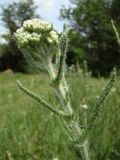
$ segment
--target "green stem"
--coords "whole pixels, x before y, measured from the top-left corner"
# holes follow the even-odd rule
[[[112,26],[114,31],[116,35],[119,46],[120,46],[120,38],[117,30],[114,24],[114,21],[111,19]]]
[[[82,145],[77,144],[79,145],[76,147],[75,148],[76,154],[79,159],[80,160],[90,160],[89,153],[88,144],[88,140],[86,139]]]

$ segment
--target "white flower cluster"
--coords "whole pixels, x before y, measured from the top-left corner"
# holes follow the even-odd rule
[[[29,46],[31,48],[32,48],[44,43],[48,45],[54,45],[58,43],[58,35],[54,30],[53,32],[53,27],[51,23],[49,23],[46,21],[45,21],[38,19],[31,19],[33,20],[28,20],[23,23],[23,28],[22,26],[19,30],[18,28],[15,34],[14,33],[15,37],[15,38],[20,48],[25,48]]]
[[[31,46],[31,47],[37,44],[39,44],[41,38],[41,34],[33,33],[35,32],[31,33],[30,33],[24,30],[23,26],[22,28],[18,29],[15,34],[14,34],[16,39],[19,46],[25,48],[27,46]]]
[[[35,32],[39,33],[44,32],[42,33],[47,32],[48,32],[52,30],[53,28],[52,24],[44,20],[42,20],[35,18],[37,19],[28,20],[23,23],[23,25],[24,29],[31,32]]]

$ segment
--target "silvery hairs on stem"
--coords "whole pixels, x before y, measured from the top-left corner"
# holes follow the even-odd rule
[[[89,160],[89,143],[88,134],[91,129],[92,129],[96,119],[97,118],[101,108],[101,104],[103,103],[111,89],[115,81],[115,74],[113,74],[113,77],[104,90],[101,94],[98,100],[95,104],[92,116],[91,115],[90,121],[85,125],[88,125],[84,127],[84,124],[80,125],[79,122],[76,117],[76,113],[75,113],[71,104],[71,100],[69,96],[69,89],[67,83],[65,79],[65,63],[66,53],[68,49],[68,45],[69,41],[67,34],[67,30],[65,26],[63,33],[62,32],[60,38],[56,31],[54,31],[52,24],[43,20],[37,19],[31,19],[33,20],[28,20],[24,22],[22,27],[15,32],[14,36],[16,41],[19,47],[28,61],[38,70],[46,72],[49,76],[51,81],[51,83],[50,83],[54,90],[54,94],[56,98],[58,104],[56,106],[54,103],[48,102],[40,96],[31,91],[25,87],[18,81],[17,82],[18,85],[21,90],[28,95],[37,101],[45,107],[54,113],[59,117],[61,121],[63,126],[68,134],[72,145],[76,152],[79,159],[84,160]],[[55,63],[52,62],[53,56],[55,57]]]

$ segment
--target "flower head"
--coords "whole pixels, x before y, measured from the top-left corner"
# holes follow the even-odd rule
[[[23,25],[24,26],[19,29],[18,28],[15,34],[14,33],[15,37],[15,38],[19,46],[19,48],[23,48],[26,49],[29,45],[29,49],[30,48],[34,49],[32,48],[40,47],[40,45],[45,44],[47,46],[54,45],[56,44],[57,46],[58,40],[58,36],[57,32],[53,31],[53,27],[52,24],[46,21],[38,19],[34,19],[30,20],[24,21]]]

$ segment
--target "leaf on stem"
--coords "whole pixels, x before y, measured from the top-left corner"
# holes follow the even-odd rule
[[[36,100],[37,101],[45,107],[52,111],[54,113],[60,116],[66,116],[64,112],[60,110],[58,110],[54,108],[45,100],[39,96],[37,95],[33,92],[26,88],[18,81],[17,82],[17,83],[20,89],[29,96]]]

